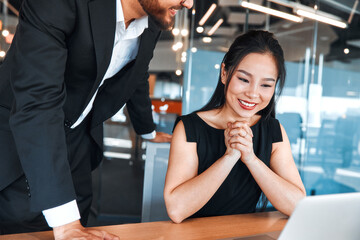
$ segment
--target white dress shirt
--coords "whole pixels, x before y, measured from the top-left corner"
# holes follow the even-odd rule
[[[88,114],[91,110],[99,88],[107,79],[112,77],[128,63],[136,58],[138,52],[140,40],[140,36],[148,26],[148,17],[146,16],[142,18],[133,20],[126,29],[124,18],[121,2],[120,0],[116,0],[116,25],[114,45],[110,63],[106,72],[97,90],[85,109],[78,119],[70,128],[74,128],[78,126]],[[49,209],[43,211],[43,214],[47,222],[50,227],[56,227],[64,225],[80,219],[80,216],[76,200],[74,200],[62,205]],[[143,138],[147,139],[151,139],[155,137],[156,133],[154,130],[152,133],[142,135]]]

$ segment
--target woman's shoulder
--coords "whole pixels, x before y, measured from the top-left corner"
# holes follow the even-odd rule
[[[191,113],[179,116],[177,118],[175,122],[175,126],[176,126],[178,122],[182,121],[184,125],[193,124],[195,124],[197,121],[198,116],[196,116],[198,115],[194,112]]]
[[[210,111],[202,111],[194,112],[184,115],[177,117],[176,121],[175,122],[175,126],[180,120],[182,121],[184,125],[188,123],[190,124],[197,125],[207,125],[212,127],[216,126],[216,123],[212,120],[214,120],[213,115],[213,110],[208,110]]]
[[[271,117],[266,118],[265,121],[269,132],[272,138],[272,142],[280,142],[283,140],[282,137],[282,133],[280,125],[280,122],[276,118],[269,116]]]
[[[197,142],[198,130],[201,129],[201,123],[198,118],[199,118],[196,114],[195,112],[189,114],[178,116],[175,122],[173,132],[180,121],[181,121],[183,125],[187,139],[188,142]]]

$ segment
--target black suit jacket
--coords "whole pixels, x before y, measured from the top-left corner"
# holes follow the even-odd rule
[[[7,143],[0,148],[0,190],[7,186],[24,172],[30,184],[32,210],[39,211],[65,203],[75,198],[68,156],[65,132],[64,128],[73,124],[85,108],[98,87],[109,65],[113,47],[116,22],[116,0],[24,0],[20,14],[18,27],[11,47],[0,69],[0,143]],[[90,121],[90,132],[98,147],[102,149],[102,123],[114,114],[126,103],[134,128],[138,134],[150,133],[156,128],[152,120],[147,71],[160,31],[149,18],[149,26],[141,36],[138,56],[113,77],[107,80],[100,89],[94,103]],[[92,165],[96,166],[101,158],[97,159]],[[16,149],[10,148],[15,140]]]

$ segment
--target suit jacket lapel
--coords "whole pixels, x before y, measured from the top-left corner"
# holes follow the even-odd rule
[[[89,11],[95,51],[97,67],[97,73],[96,80],[93,87],[92,91],[88,98],[88,102],[98,87],[105,74],[108,67],[110,63],[113,47],[115,35],[116,23],[116,0],[94,0],[89,3]]]
[[[153,56],[153,53],[157,40],[156,38],[160,30],[156,30],[151,26],[151,22],[149,17],[149,26],[148,28],[144,30],[143,34],[141,36],[138,53],[134,65],[130,78],[135,78],[137,74],[142,73],[148,69],[149,62],[150,62],[148,58]],[[136,71],[133,70],[136,69]]]
[[[136,87],[143,78],[145,72],[147,72],[149,63],[153,55],[153,51],[155,47],[159,33],[159,29],[154,29],[154,25],[151,28],[149,20],[149,28],[145,29],[141,37],[137,56],[133,63],[128,63],[132,66],[126,66],[117,74],[113,77],[115,81],[111,78],[106,81],[103,88],[99,92],[93,105],[92,126],[93,127],[103,122],[114,115],[128,100],[136,89]]]
[[[141,37],[138,54],[134,63],[130,63],[112,78],[107,80],[104,85],[108,85],[100,90],[93,105],[93,111],[91,123],[91,134],[96,143],[102,148],[103,147],[102,124],[103,122],[114,115],[128,100],[136,89],[138,82],[142,80],[145,72],[147,72],[149,63],[153,55],[153,51],[155,47],[160,30],[155,27],[149,17],[149,27],[145,29]]]

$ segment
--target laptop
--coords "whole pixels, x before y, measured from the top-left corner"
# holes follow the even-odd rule
[[[283,240],[360,240],[360,193],[345,193],[343,194],[337,194],[313,196],[306,197],[299,202],[284,228],[281,232],[272,232],[268,233],[244,237],[227,238],[234,240],[275,240],[273,239]]]

